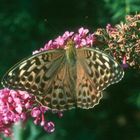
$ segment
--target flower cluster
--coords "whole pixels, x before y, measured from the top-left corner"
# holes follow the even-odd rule
[[[48,110],[49,111],[48,107],[40,106],[36,106],[38,107],[34,107],[31,112],[31,116],[36,119],[34,119],[34,124],[39,125],[44,127],[44,131],[45,130],[50,133],[54,131],[55,130],[54,125],[54,123],[50,121],[46,121],[45,118],[45,114]]]
[[[98,29],[95,34],[103,42],[109,47],[103,49],[105,51],[111,54],[116,60],[122,64],[125,68],[129,66],[135,68],[140,68],[140,14],[136,14],[138,15],[130,16],[131,15],[126,16],[126,22],[124,23],[122,22],[114,27],[109,24],[106,27],[106,29]]]
[[[5,136],[11,136],[12,134],[12,126],[15,122],[16,123],[21,120],[22,121],[24,121],[32,117],[34,118],[34,123],[43,127],[48,132],[53,132],[54,130],[54,126],[53,122],[46,121],[44,115],[46,111],[49,111],[49,109],[44,107],[39,106],[35,101],[34,97],[29,94],[25,91],[16,90],[18,91],[16,91],[5,88],[5,89],[0,90],[0,132],[5,134]]]
[[[84,29],[83,27],[79,29],[78,32],[79,33],[77,33],[66,31],[62,36],[58,36],[56,39],[52,40],[51,40],[47,43],[46,43],[44,47],[39,49],[39,50],[34,51],[33,54],[43,51],[47,50],[56,49],[60,48],[65,49],[68,41],[70,40],[74,42],[72,43],[74,43],[76,48],[79,48],[84,46],[89,47],[91,47],[94,43],[96,39],[97,38],[93,35],[95,34],[90,34],[88,29]]]
[[[2,132],[6,135],[8,136],[11,135],[11,129],[12,124],[20,120],[25,120],[26,118],[26,113],[25,111],[29,109],[31,104],[31,96],[26,92],[21,91],[17,91],[6,89],[2,89],[4,90],[0,90],[0,132]]]
[[[57,38],[46,43],[44,47],[39,49],[39,50],[34,51],[33,54],[40,53],[38,52],[54,49],[64,49],[66,48],[69,41],[73,42],[76,48],[80,48],[84,46],[89,47],[93,46],[97,46],[102,50],[112,55],[116,60],[122,64],[125,68],[129,66],[136,67],[140,68],[140,14],[133,16],[127,16],[126,19],[126,23],[121,23],[113,27],[109,24],[107,25],[106,29],[97,29],[97,30],[94,34],[90,34],[88,29],[80,28],[77,33],[71,32],[66,31],[62,36],[58,36]],[[4,133],[6,136],[10,136],[12,134],[12,130],[11,129],[12,125],[20,120],[24,121],[30,118],[34,118],[34,123],[43,127],[45,131],[49,132],[53,132],[55,128],[54,127],[54,123],[45,119],[46,113],[46,112],[50,111],[48,107],[41,106],[37,101],[36,103],[35,97],[25,91],[16,90],[16,91],[8,89],[3,89],[1,90],[0,91],[0,132]],[[59,113],[60,118],[63,114],[59,112],[56,113]]]

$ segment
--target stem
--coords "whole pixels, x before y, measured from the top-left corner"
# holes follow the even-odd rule
[[[22,140],[24,138],[22,137],[23,133],[22,122],[20,121],[14,125],[13,129],[14,133],[13,140]]]

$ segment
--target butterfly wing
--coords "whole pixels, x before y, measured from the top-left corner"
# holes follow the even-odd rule
[[[46,86],[45,87],[44,91],[47,91],[47,94],[45,94],[44,99],[45,99],[43,104],[48,106],[53,110],[57,110],[62,111],[70,109],[75,108],[76,104],[75,91],[75,79],[76,77],[74,76],[76,72],[76,67],[72,68],[71,68],[69,64],[65,63],[57,73],[55,73],[55,77],[50,84],[52,85],[50,87]]]
[[[69,65],[66,64],[65,54],[64,50],[50,50],[52,51],[47,51],[39,53],[23,60],[17,64],[7,72],[2,81],[3,86],[8,88],[22,90],[27,91],[30,93],[34,94],[38,102],[39,102],[44,105],[49,107],[53,110],[62,110],[74,108],[75,104],[74,99],[74,84],[70,84],[73,79],[70,75],[72,71],[69,71]],[[74,70],[72,72],[77,70],[72,69]]]
[[[118,64],[117,62],[113,60],[113,58],[98,50],[91,48],[84,47],[86,48],[77,49],[77,83],[76,87],[77,99],[77,106],[81,108],[85,108],[86,109],[94,107],[98,103],[102,96],[102,91],[110,85],[119,82],[123,77],[124,73],[122,69]]]
[[[6,87],[28,91],[30,93],[34,94],[38,102],[40,102],[44,105],[49,107],[53,110],[63,110],[70,109],[75,107],[76,103],[78,107],[85,108],[87,109],[92,107],[97,104],[102,96],[101,91],[111,84],[118,82],[123,76],[123,72],[119,65],[109,56],[97,50],[90,48],[82,48],[77,50],[77,65],[72,66],[67,63],[65,54],[64,50],[55,50],[43,52],[30,57],[22,61],[15,66],[5,75],[3,79],[2,84]]]
[[[102,96],[101,91],[98,91],[95,86],[93,82],[87,74],[83,68],[83,66],[79,63],[77,63],[77,69],[78,67],[77,74],[77,83],[76,87],[77,101],[77,107],[84,108],[84,109],[88,109],[94,107],[97,103],[98,105],[98,103]]]

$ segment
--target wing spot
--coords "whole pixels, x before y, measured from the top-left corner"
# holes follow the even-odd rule
[[[104,82],[103,83],[102,79],[100,79],[99,83],[101,86]]]
[[[90,84],[89,87],[90,93],[92,90],[92,86]],[[89,96],[89,91],[88,94]]]
[[[91,99],[94,100],[95,99],[95,95],[91,95]]]
[[[24,77],[22,77],[21,81],[24,82],[26,81],[26,78]]]
[[[95,84],[97,81],[97,79],[94,78],[93,81]]]
[[[118,63],[115,63],[115,67],[118,67]]]
[[[33,76],[31,74],[28,78],[29,81],[33,81]]]
[[[65,105],[67,103],[63,100],[60,100],[59,104],[60,102],[60,105]]]
[[[109,63],[107,62],[105,62],[105,66],[109,69],[111,69]]]
[[[41,63],[38,57],[33,58],[35,59],[36,66],[37,65],[41,65]]]
[[[44,81],[48,81],[50,78],[51,77],[44,76],[43,79]]]
[[[40,69],[38,69],[37,67],[33,69],[33,72],[37,74],[38,72],[39,74]]]
[[[26,83],[25,86],[25,88],[29,88],[30,87],[30,83]]]
[[[96,53],[96,57],[99,58],[100,58],[100,54],[98,53]]]
[[[55,92],[52,94],[53,98],[56,98],[57,96]]]
[[[95,74],[97,78],[99,78],[99,74],[96,70]]]
[[[107,56],[104,55],[102,56],[104,60],[105,59],[108,63],[109,61],[109,60]]]
[[[100,97],[101,93],[100,95],[100,92],[97,92],[96,96],[99,97]]]
[[[103,75],[104,75],[104,73],[103,69],[100,69],[100,74]]]
[[[44,88],[46,84],[43,82],[42,81],[40,85],[42,89]]]
[[[118,70],[116,68],[115,73],[118,73]]]
[[[71,97],[71,96],[70,92],[65,92],[65,93],[67,97]]]
[[[81,102],[81,98],[78,98],[77,101],[78,103]]]
[[[82,93],[81,92],[80,90],[78,93],[78,94],[80,97]]]
[[[58,97],[62,99],[63,97],[63,93],[61,92],[58,94],[60,96]]]
[[[87,102],[90,103],[91,102],[91,98],[87,98]]]
[[[85,98],[81,101],[84,103],[86,103],[86,99]]]
[[[12,71],[8,73],[8,76],[12,76],[13,75]]]
[[[36,83],[39,83],[40,81],[40,76],[38,76],[35,80]]]
[[[45,100],[46,102],[50,104],[51,100],[51,98],[50,97],[46,97]]]
[[[101,89],[99,88],[101,87],[97,86],[97,90]]]
[[[52,103],[52,105],[57,105],[57,100],[53,100]]]
[[[103,65],[103,63],[99,60],[101,59],[96,59],[96,61],[99,65]]]
[[[104,81],[107,82],[108,80],[107,76],[105,74],[104,79]]]
[[[25,70],[21,69],[23,70],[19,71],[19,76],[22,76],[25,72]]]
[[[98,69],[98,65],[99,67],[98,63],[95,63],[94,65],[95,69]]]
[[[87,92],[83,91],[83,96],[86,97],[86,93]]]
[[[19,83],[16,81],[13,83],[17,85]]]
[[[19,69],[21,69],[28,63],[24,63],[20,65]]]
[[[37,90],[37,86],[35,85],[33,85],[32,88],[33,90]]]
[[[73,100],[71,99],[66,100],[69,102],[67,103],[73,103]]]
[[[30,74],[30,72],[26,72],[25,71],[24,76],[29,76]]]

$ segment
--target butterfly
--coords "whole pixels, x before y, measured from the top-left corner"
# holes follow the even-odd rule
[[[48,107],[53,110],[61,111],[71,109],[77,107],[81,108],[86,109],[92,108],[99,103],[99,101],[102,97],[102,91],[112,84],[119,82],[124,76],[124,72],[120,65],[110,56],[101,51],[97,49],[92,47],[88,47],[76,48],[73,43],[69,42],[65,49],[57,49],[45,51],[36,54],[24,59],[9,70],[4,76],[2,80],[2,85],[9,88],[27,91],[31,94],[35,96],[37,102],[43,105]]]

